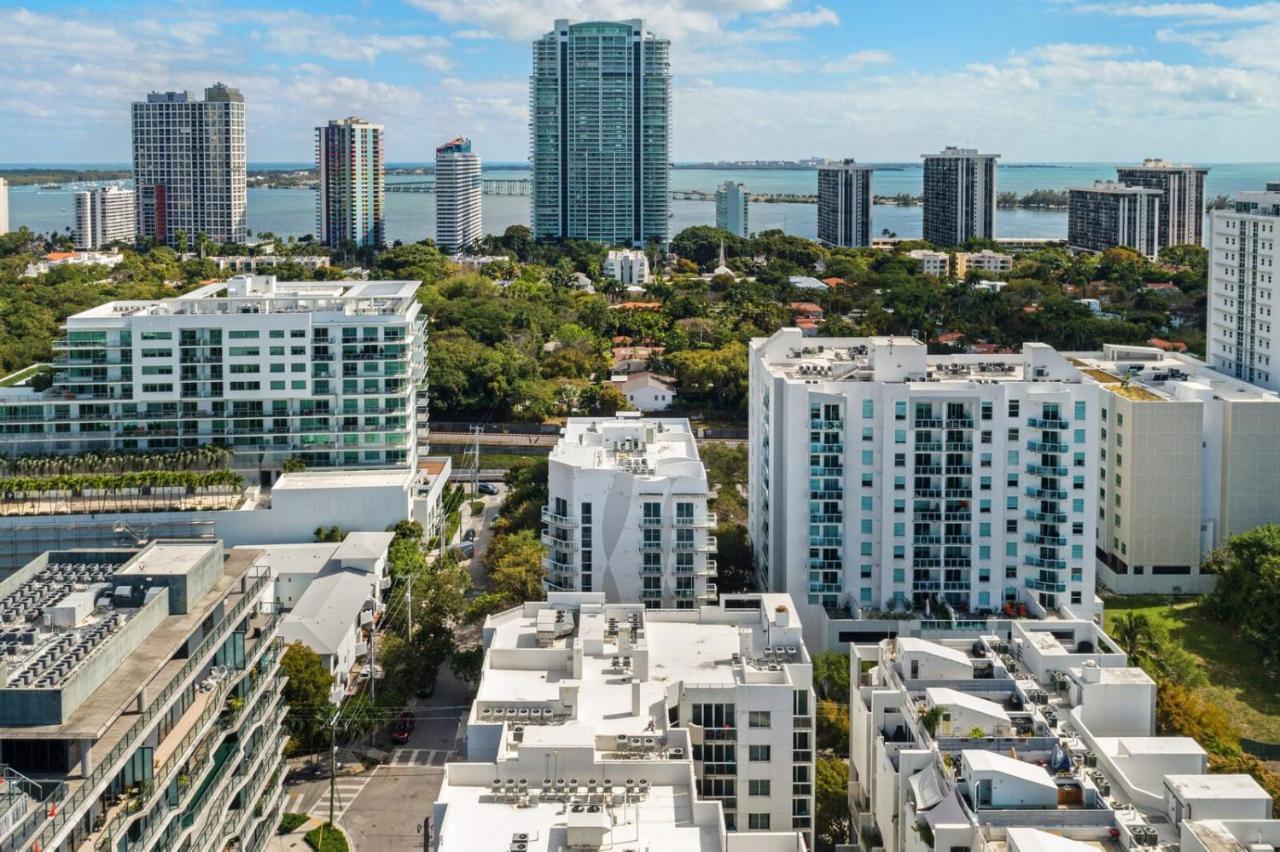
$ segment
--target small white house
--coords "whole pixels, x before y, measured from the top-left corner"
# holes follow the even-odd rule
[[[983,736],[1005,736],[1013,733],[1009,715],[999,704],[972,694],[948,688],[931,687],[925,690],[927,706],[931,709],[938,706],[944,712],[936,730],[939,736],[965,737],[975,729],[981,730]]]
[[[645,413],[663,411],[670,407],[676,397],[675,387],[672,381],[647,371],[643,371],[624,375],[613,375],[610,380],[636,410]]]
[[[962,776],[967,783],[971,803],[975,809],[1056,808],[1058,804],[1058,788],[1045,768],[1004,755],[983,750],[963,750],[961,754]]]
[[[911,637],[899,637],[896,641],[896,650],[903,677],[910,680],[923,679],[954,679],[967,680],[973,678],[973,663],[964,652],[932,641]]]

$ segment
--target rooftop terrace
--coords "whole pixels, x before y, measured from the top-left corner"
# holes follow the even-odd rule
[[[1069,359],[1085,376],[1112,392],[1136,402],[1189,401],[1207,396],[1230,401],[1280,401],[1280,395],[1219,372],[1197,359],[1183,354],[1167,352],[1156,347],[1128,346],[1106,344],[1102,353],[1069,353]]]
[[[624,414],[614,418],[568,418],[561,438],[550,455],[554,461],[584,469],[615,470],[641,475],[698,476],[705,478],[691,427],[687,419],[638,417]]]

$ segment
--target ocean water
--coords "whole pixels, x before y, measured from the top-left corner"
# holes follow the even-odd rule
[[[741,181],[750,192],[774,194],[816,194],[816,172],[812,169],[728,169],[676,168],[671,172],[672,189],[710,191],[726,180]],[[248,189],[248,223],[253,232],[269,231],[281,236],[310,234],[314,226],[314,193],[308,189]],[[1025,194],[1036,189],[1060,190],[1114,177],[1114,163],[1062,163],[1058,164],[1002,164],[998,169],[997,189]],[[13,229],[24,225],[40,233],[70,230],[73,219],[72,190],[22,186],[10,188],[10,218]],[[433,194],[387,193],[387,238],[411,243],[433,235],[435,223]],[[810,239],[816,235],[816,207],[811,204],[751,203],[749,214],[751,230],[778,229]],[[1251,189],[1262,189],[1267,180],[1280,180],[1280,164],[1211,164],[1205,187],[1208,198]],[[1002,209],[997,213],[997,232],[1000,236],[1065,238],[1067,224],[1065,211]],[[529,197],[485,195],[484,200],[484,226],[487,233],[498,234],[512,224],[529,224]],[[921,235],[922,208],[876,205],[873,211],[873,233],[891,232],[905,238]],[[877,195],[921,194],[923,168],[917,164],[876,168],[873,188]],[[709,201],[673,200],[671,234],[693,225],[714,224],[714,204]],[[527,178],[528,169],[505,167],[489,170],[494,178]],[[79,168],[98,167],[124,168],[119,164],[74,164]],[[250,166],[306,168],[307,164],[264,164]],[[423,180],[413,176],[391,176],[387,182]]]

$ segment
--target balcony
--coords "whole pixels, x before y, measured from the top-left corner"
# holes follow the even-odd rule
[[[1032,452],[1060,454],[1064,454],[1069,451],[1068,445],[1058,442],[1028,441],[1028,449]]]
[[[945,471],[946,475],[952,475],[963,476],[972,474],[972,465],[957,465],[955,466],[949,466],[945,467]]]
[[[1046,559],[1038,556],[1030,555],[1024,556],[1024,564],[1031,567],[1061,571],[1066,569],[1066,562],[1062,560],[1052,559]]]
[[[844,427],[844,421],[839,419],[833,420],[811,419],[809,428],[813,430],[842,430]]]
[[[835,514],[811,514],[809,518],[809,523],[832,523],[836,524],[843,523],[843,516],[840,512]]]
[[[1040,580],[1033,578],[1026,578],[1025,583],[1025,587],[1033,590],[1057,593],[1065,593],[1066,589],[1066,585],[1062,583],[1053,583]]]
[[[810,466],[809,471],[810,476],[831,477],[841,477],[845,474],[843,466]]]
[[[718,525],[718,516],[714,513],[709,513],[699,516],[677,516],[674,522],[675,526],[680,527],[709,528],[713,528]]]
[[[569,516],[561,515],[557,515],[551,512],[549,507],[543,507],[541,511],[541,519],[543,523],[564,527],[576,527],[578,523],[577,519]]]
[[[944,421],[939,418],[917,418],[913,424],[913,428],[920,429],[939,429],[943,427]]]
[[[839,536],[809,536],[809,546],[814,547],[837,547],[843,545],[843,539]]]
[[[659,552],[662,550],[663,546],[661,541],[641,541],[638,545],[638,549],[642,552]]]
[[[914,475],[925,476],[941,475],[943,470],[942,465],[917,465],[913,470]]]
[[[1038,510],[1030,509],[1025,512],[1025,517],[1029,520],[1042,523],[1059,524],[1064,523],[1068,520],[1066,514],[1057,512],[1043,512]]]
[[[931,499],[941,499],[943,490],[934,488],[916,488],[914,491],[914,496],[918,498]]]
[[[1067,475],[1068,471],[1066,467],[1041,465],[1037,464],[1029,464],[1026,468],[1027,472],[1032,475],[1052,477],[1062,477]]]
[[[718,594],[717,586],[712,583],[708,583],[705,590],[698,592],[696,596],[699,600],[715,601]]]
[[[944,448],[948,451],[966,452],[972,450],[973,446],[972,442],[966,441],[947,441]]]
[[[942,543],[942,536],[931,534],[914,535],[913,543],[919,545],[938,545]]]
[[[974,426],[974,422],[972,418],[967,416],[953,417],[946,417],[946,428],[972,429]]]
[[[811,442],[809,452],[815,454],[842,454],[845,446],[841,443],[825,443]]]
[[[541,543],[547,547],[564,552],[568,552],[574,544],[570,541],[553,536],[549,533],[543,532],[540,537]]]
[[[1026,496],[1036,499],[1059,500],[1064,500],[1068,497],[1065,490],[1053,489],[1048,489],[1033,487],[1027,487],[1024,492]]]
[[[641,517],[640,525],[643,527],[661,527],[663,522],[661,517],[647,516]]]
[[[840,488],[836,490],[811,490],[809,493],[809,498],[815,500],[843,500],[844,494]]]
[[[1069,424],[1064,420],[1056,418],[1033,418],[1028,418],[1028,424],[1031,428],[1043,430],[1065,430],[1069,428]]]
[[[948,535],[944,537],[944,544],[951,545],[971,545],[971,535]]]
[[[918,453],[941,452],[944,446],[941,442],[923,442],[917,441],[915,445],[915,451]]]
[[[1050,546],[1065,546],[1067,542],[1065,538],[1060,536],[1047,536],[1034,533],[1027,533],[1024,537],[1024,541],[1033,545]]]

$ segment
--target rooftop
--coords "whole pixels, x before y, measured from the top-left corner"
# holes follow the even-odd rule
[[[1186,401],[1215,398],[1230,401],[1280,401],[1280,395],[1217,371],[1195,358],[1181,353],[1165,351],[1156,346],[1131,346],[1106,344],[1102,353],[1068,353],[1069,359],[1084,375],[1107,390],[1137,402]],[[1121,382],[1126,373],[1130,377],[1126,388]]]
[[[595,418],[577,417],[568,419],[560,439],[553,449],[550,458],[554,461],[582,469],[615,470],[646,476],[692,476],[705,480],[705,471],[702,466],[690,424],[687,419],[639,417],[626,413],[613,418]]]
[[[311,470],[300,472],[282,474],[272,487],[272,491],[344,488],[372,488],[395,485],[408,489],[412,480],[416,474],[413,470],[400,469],[378,469],[362,470]]]
[[[223,282],[206,285],[176,298],[153,300],[112,301],[71,316],[67,323],[73,327],[80,321],[166,316],[289,313],[334,313],[348,316],[406,315],[417,306],[415,295],[420,283],[415,281],[389,281],[283,282],[270,275],[240,275]]]
[[[372,601],[374,580],[370,574],[354,569],[328,565],[313,579],[292,610],[281,621],[277,631],[286,642],[301,641],[319,654],[333,654],[337,652],[343,640],[358,620],[360,612]]]

